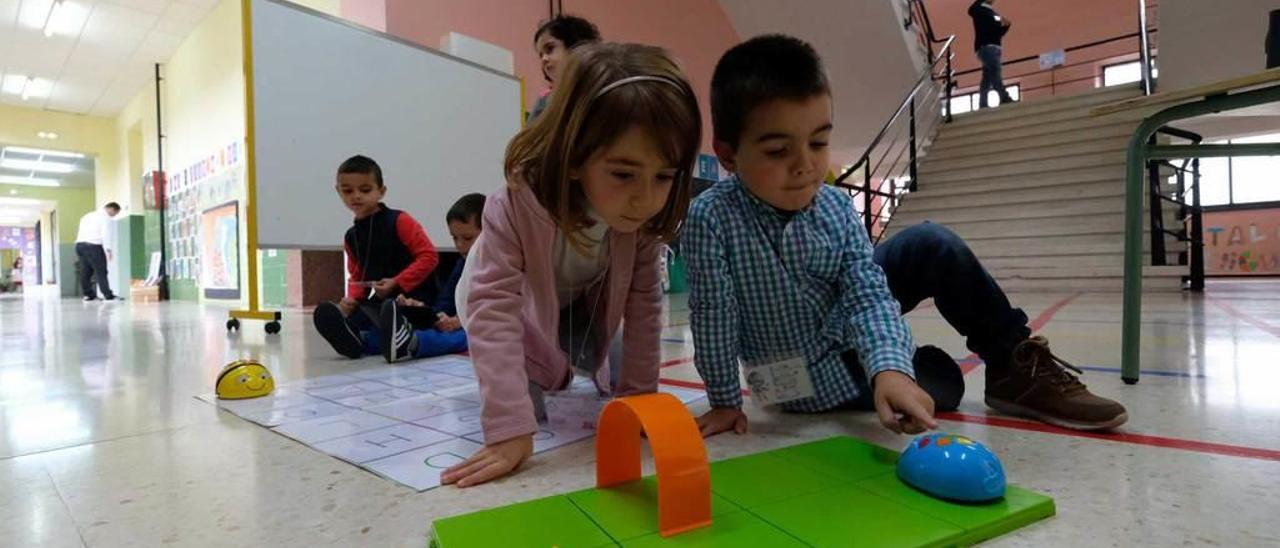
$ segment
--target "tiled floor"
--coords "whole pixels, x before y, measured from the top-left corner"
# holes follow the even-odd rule
[[[432,518],[583,488],[593,483],[593,446],[587,441],[535,457],[518,476],[466,491],[449,487],[418,494],[211,407],[192,396],[207,392],[220,367],[234,358],[257,357],[283,381],[376,365],[334,358],[302,312],[286,312],[283,335],[267,338],[255,322],[236,337],[224,333],[225,309],[188,304],[86,303],[34,298],[0,300],[0,546],[423,546]],[[1280,535],[1273,523],[1280,505],[1280,313],[1280,281],[1214,283],[1205,296],[1151,295],[1145,302],[1142,383],[1128,387],[1119,380],[1119,300],[1116,294],[1026,294],[1012,299],[1041,323],[1057,354],[1089,369],[1086,379],[1095,391],[1125,402],[1132,418],[1120,434],[1098,440],[989,416],[981,401],[982,367],[973,370],[961,412],[945,416],[943,427],[984,441],[1001,455],[1011,480],[1056,497],[1059,516],[990,543],[997,546],[1169,545],[1280,546]],[[714,460],[836,434],[851,434],[894,448],[906,441],[881,429],[873,417],[849,412],[800,417],[751,408],[752,430],[747,436],[722,435],[707,442]],[[684,299],[671,299],[663,378],[696,383]],[[960,359],[968,355],[963,343],[929,305],[909,315],[918,343],[939,345]]]

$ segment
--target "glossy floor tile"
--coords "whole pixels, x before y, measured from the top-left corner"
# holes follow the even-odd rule
[[[0,299],[0,546],[423,546],[433,518],[585,488],[593,484],[594,449],[588,440],[534,457],[520,475],[466,491],[448,487],[419,494],[216,409],[193,397],[211,391],[214,376],[227,361],[248,356],[262,360],[281,382],[378,366],[378,357],[355,362],[337,358],[310,328],[310,317],[302,311],[286,311],[282,335],[267,337],[256,322],[230,337],[223,328],[227,309],[183,303],[91,303],[35,297]],[[1056,497],[1058,516],[989,543],[996,546],[1169,545],[1277,546],[1280,535],[1273,526],[1280,499],[1280,281],[1213,283],[1205,295],[1150,295],[1144,301],[1142,382],[1131,387],[1119,380],[1120,308],[1118,294],[1027,294],[1011,296],[1051,340],[1055,353],[1083,368],[1092,390],[1125,403],[1132,417],[1120,435],[1094,439],[1001,419],[982,404],[983,368],[975,363],[960,411],[943,421],[943,427],[984,441],[1002,457],[1010,480]],[[749,435],[723,435],[707,441],[710,457],[720,459],[838,434],[854,435],[892,448],[907,441],[882,429],[871,415],[844,412],[811,416],[791,415],[752,407]],[[685,297],[669,298],[664,340],[664,383],[697,383]],[[919,344],[936,344],[962,361],[970,353],[929,302],[907,316]]]

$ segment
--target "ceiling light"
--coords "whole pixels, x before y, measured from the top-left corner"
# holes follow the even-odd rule
[[[84,154],[72,152],[66,152],[46,149],[12,146],[7,146],[3,148],[5,152],[18,153],[51,157],[76,158],[84,158]]]
[[[58,162],[47,162],[40,160],[22,160],[9,158],[0,161],[0,167],[11,169],[41,172],[56,173],[69,173],[75,170],[76,166],[73,164]]]
[[[58,137],[58,133],[41,131],[37,133],[38,138],[52,140],[56,140]]]
[[[52,37],[54,33],[54,28],[57,24],[57,21],[64,10],[63,9],[63,0],[54,0],[51,6],[43,26],[43,32],[45,37]]]
[[[41,204],[41,200],[29,198],[18,198],[0,197],[0,204],[21,205],[37,205]],[[11,194],[16,194],[16,189],[11,190]]]
[[[52,89],[54,83],[50,80],[15,74],[6,75],[1,87],[5,93],[20,96],[25,100],[35,97],[35,98],[48,96]]]
[[[14,95],[21,95],[28,79],[25,75],[14,74],[10,74],[4,77],[2,86],[3,92]]]
[[[50,187],[56,187],[61,186],[60,181],[55,179],[34,177],[23,177],[8,175],[0,175],[0,183],[31,186]],[[17,194],[16,190],[11,190],[10,194]]]

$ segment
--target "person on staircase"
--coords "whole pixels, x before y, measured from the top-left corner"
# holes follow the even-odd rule
[[[968,14],[973,20],[975,39],[975,52],[981,63],[982,75],[979,90],[979,103],[982,110],[989,107],[988,93],[994,89],[998,94],[1001,104],[1016,102],[1008,93],[1003,83],[1002,68],[1002,42],[1005,35],[1011,28],[1012,22],[998,14],[993,6],[997,0],[975,0],[968,9]]]

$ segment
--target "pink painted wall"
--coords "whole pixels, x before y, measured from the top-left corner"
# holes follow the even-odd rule
[[[1013,21],[1013,26],[1004,41],[1004,59],[1008,60],[1047,52],[1136,32],[1139,27],[1136,1],[1130,0],[1083,0],[1046,2],[1038,1],[997,0],[994,6],[999,13]],[[957,36],[955,66],[957,72],[979,68],[979,63],[973,52],[973,28],[966,11],[973,0],[928,0],[926,4],[936,35],[941,37],[952,34]],[[1084,79],[1101,72],[1101,65],[1129,59],[1138,49],[1136,38],[1067,54],[1067,65],[1083,61],[1100,60],[1080,67],[1068,67],[1054,71],[1053,78],[1056,82]],[[1006,82],[1018,80],[1019,75],[1039,71],[1038,61],[1030,61],[1006,68]],[[1092,79],[1055,86],[1058,94],[1084,91],[1095,87]],[[1023,88],[1048,86],[1051,82],[1048,73],[1024,78]],[[960,88],[976,87],[980,74],[971,74],[960,77]],[[1149,27],[1156,27],[1154,7],[1149,13]],[[1046,88],[1029,96],[1048,95],[1051,88]],[[1158,33],[1153,39],[1153,45],[1158,43]]]
[[[677,58],[697,93],[703,112],[705,150],[710,151],[710,120],[708,98],[711,74],[721,54],[739,41],[739,36],[716,0],[578,0],[563,3],[564,13],[585,17],[596,24],[605,40],[620,42],[636,42],[663,46]],[[526,80],[526,99],[530,106],[547,89],[533,48],[533,33],[541,22],[548,18],[548,3],[541,0],[470,0],[463,2],[448,0],[385,0],[386,32],[432,47],[438,47],[441,36],[455,31],[514,51],[516,74]]]
[[[386,31],[386,0],[341,0],[340,8],[342,17],[371,28],[382,31]]]

